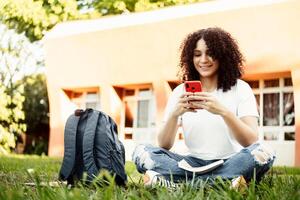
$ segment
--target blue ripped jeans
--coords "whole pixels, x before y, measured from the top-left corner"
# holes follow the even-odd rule
[[[148,170],[152,170],[157,172],[164,176],[167,179],[176,182],[191,180],[196,180],[200,179],[205,180],[212,180],[217,177],[221,177],[223,179],[232,179],[242,175],[248,183],[255,175],[257,181],[259,181],[262,177],[272,166],[275,158],[274,151],[259,143],[254,143],[227,159],[225,159],[223,164],[215,169],[206,173],[202,174],[193,173],[185,170],[178,167],[178,162],[183,159],[188,162],[191,166],[196,167],[205,166],[217,160],[204,160],[190,156],[185,156],[174,153],[159,147],[155,147],[151,145],[138,145],[134,150],[132,158],[139,172],[144,173]]]

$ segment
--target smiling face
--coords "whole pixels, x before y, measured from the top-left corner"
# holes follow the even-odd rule
[[[196,48],[194,49],[193,62],[196,69],[199,73],[201,78],[215,78],[217,75],[217,71],[219,67],[219,62],[211,57],[209,50],[204,40],[203,39],[199,39],[196,44]]]

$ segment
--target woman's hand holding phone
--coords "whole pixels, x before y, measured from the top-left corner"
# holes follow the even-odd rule
[[[200,109],[197,105],[193,105],[191,102],[193,101],[193,96],[195,92],[201,92],[202,90],[202,86],[200,81],[187,81],[184,83],[184,87],[186,92],[182,94],[179,98],[179,100],[174,110],[173,115],[176,117],[178,117],[186,112],[196,112],[196,109]]]
[[[177,104],[174,110],[173,115],[177,117],[185,113],[186,112],[197,112],[196,110],[200,109],[204,109],[214,114],[222,115],[226,114],[227,110],[211,93],[203,92],[202,91],[202,86],[200,81],[186,81],[184,84],[186,92],[181,95]]]
[[[214,114],[217,114],[222,116],[226,114],[228,110],[227,109],[227,108],[220,103],[211,93],[203,92],[197,92],[192,94],[194,95],[190,97],[190,103],[194,109],[204,109]]]
[[[177,103],[173,112],[173,115],[176,117],[178,117],[186,112],[196,112],[196,111],[192,106],[190,103],[191,97],[194,94],[190,92],[185,92],[187,93],[183,93],[179,98],[179,101]]]
[[[187,94],[188,108],[194,110],[192,111],[196,112],[196,109],[203,109],[197,105],[192,102],[197,101],[193,97],[195,93],[201,93],[202,91],[202,85],[200,81],[196,80],[193,81],[185,81],[184,85],[185,89],[186,92],[190,94],[188,96]]]
[[[225,115],[223,114],[227,112],[226,106],[225,108],[211,93],[203,92],[202,91],[202,85],[200,81],[187,81],[183,84],[185,85],[185,90],[192,93],[192,95],[189,95],[187,100],[188,102],[188,108],[194,111],[198,109],[204,109],[214,114]]]

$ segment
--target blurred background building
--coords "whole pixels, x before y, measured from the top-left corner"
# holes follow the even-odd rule
[[[238,1],[234,4],[229,4],[224,1],[211,1],[203,3],[167,8],[160,10],[109,17],[93,20],[85,20],[62,23],[55,26],[44,38],[46,57],[46,70],[50,108],[50,125],[49,156],[63,156],[63,137],[64,125],[68,116],[77,108],[93,108],[101,110],[112,116],[118,124],[119,132],[119,137],[126,147],[126,159],[130,160],[132,151],[135,145],[139,143],[156,143],[156,133],[161,122],[164,110],[169,94],[180,83],[177,77],[179,56],[179,46],[187,34],[198,29],[217,26],[222,28],[231,33],[237,40],[246,58],[245,73],[243,77],[251,86],[255,95],[260,115],[259,122],[260,140],[271,145],[277,152],[277,158],[275,165],[300,166],[300,52],[298,48],[300,44],[300,28],[297,24],[300,14],[300,1],[253,1]],[[172,150],[179,152],[185,152],[183,135],[179,129],[175,145]]]

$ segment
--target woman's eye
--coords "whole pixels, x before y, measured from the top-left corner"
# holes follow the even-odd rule
[[[194,54],[194,57],[198,57],[202,55],[200,54]]]

